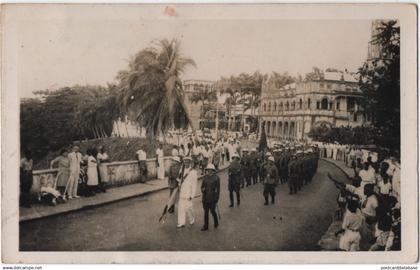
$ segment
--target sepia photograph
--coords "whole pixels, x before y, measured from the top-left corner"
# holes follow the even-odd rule
[[[3,5],[2,30],[5,38],[2,92],[13,96],[2,100],[3,124],[12,121],[14,125],[1,132],[16,132],[13,141],[3,136],[3,160],[13,158],[2,170],[13,171],[15,177],[2,177],[3,223],[12,228],[18,254],[34,254],[48,252],[100,252],[112,262],[112,252],[154,252],[157,263],[159,252],[312,252],[323,254],[374,256],[377,261],[410,250],[418,255],[417,100],[416,68],[407,64],[408,46],[416,47],[416,6],[396,5],[397,9],[383,4],[384,16],[354,16],[354,11],[365,9],[362,5],[296,6],[268,5],[87,5]],[[413,34],[404,45],[403,32]],[[409,73],[411,84],[400,85]],[[16,211],[5,212],[5,203]],[[3,224],[3,251],[5,247],[5,228]],[[13,154],[4,154],[11,146]],[[78,261],[75,256],[66,262]]]

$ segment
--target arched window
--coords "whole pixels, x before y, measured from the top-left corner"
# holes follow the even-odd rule
[[[324,110],[328,110],[328,107],[329,103],[327,99],[328,98],[323,98],[321,101],[321,109]]]
[[[279,110],[282,111],[283,111],[283,101],[282,103],[281,101]]]
[[[278,103],[274,102],[274,110],[272,111],[276,112],[277,110],[277,104]]]
[[[311,107],[311,100],[312,99],[308,98],[308,103],[307,101],[308,105],[307,104],[309,110]]]
[[[302,99],[300,99],[299,102],[299,109],[302,109]]]
[[[267,110],[266,105],[264,102],[263,107],[263,111],[266,112],[266,108]]]
[[[271,102],[269,102],[268,107],[268,111],[271,112]]]
[[[287,100],[286,105],[286,111],[290,110],[289,109],[289,102]]]
[[[293,99],[292,103],[292,107],[291,110],[295,110],[295,102]]]

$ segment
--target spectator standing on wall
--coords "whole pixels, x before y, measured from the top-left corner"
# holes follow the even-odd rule
[[[139,168],[139,177],[141,182],[145,182],[147,179],[147,173],[146,156],[146,152],[143,150],[141,149],[136,152]]]

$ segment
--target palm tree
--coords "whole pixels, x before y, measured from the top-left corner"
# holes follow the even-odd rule
[[[202,105],[200,109],[201,110],[200,117],[204,117],[205,113],[205,109],[207,105],[208,106],[210,102],[214,102],[217,101],[217,95],[215,90],[211,88],[203,86],[199,91],[194,92],[192,96],[191,97],[191,101],[192,103],[196,103],[201,102]]]
[[[165,39],[159,41],[153,42],[151,46],[138,52],[134,58],[129,61],[129,70],[121,71],[118,77],[121,91],[120,100],[120,104],[122,111],[126,113],[128,117],[146,128],[146,132],[149,136],[164,135],[165,131],[173,127],[178,128],[187,126],[191,121],[185,104],[183,87],[180,77],[190,65],[195,66],[195,62],[192,59],[186,58],[180,53],[180,42],[174,38],[170,41]]]

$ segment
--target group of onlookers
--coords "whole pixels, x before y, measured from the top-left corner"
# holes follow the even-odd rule
[[[55,205],[59,202],[64,202],[68,200],[80,198],[80,196],[93,196],[99,192],[105,192],[106,170],[104,164],[109,161],[109,157],[104,147],[100,146],[99,151],[94,148],[87,149],[85,156],[81,154],[79,146],[75,145],[69,149],[64,148],[60,151],[60,155],[50,162],[50,168],[57,168],[57,174],[53,181],[49,181],[42,183],[39,194],[38,199],[51,205]],[[33,182],[32,170],[33,166],[32,156],[30,152],[26,150],[23,154],[20,165],[20,184],[21,192],[20,201],[22,206],[26,207],[30,207],[31,203],[31,190]]]
[[[354,172],[354,176],[351,180],[352,184],[343,184],[333,179],[340,190],[337,198],[337,202],[339,206],[339,217],[343,219],[342,229],[335,234],[340,235],[339,248],[346,251],[369,250],[373,251],[382,250],[400,250],[401,246],[400,239],[401,218],[400,213],[400,165],[396,158],[392,157],[385,158],[377,156],[379,154],[357,147],[352,147],[350,151],[346,151],[347,159],[341,159],[352,168]]]

